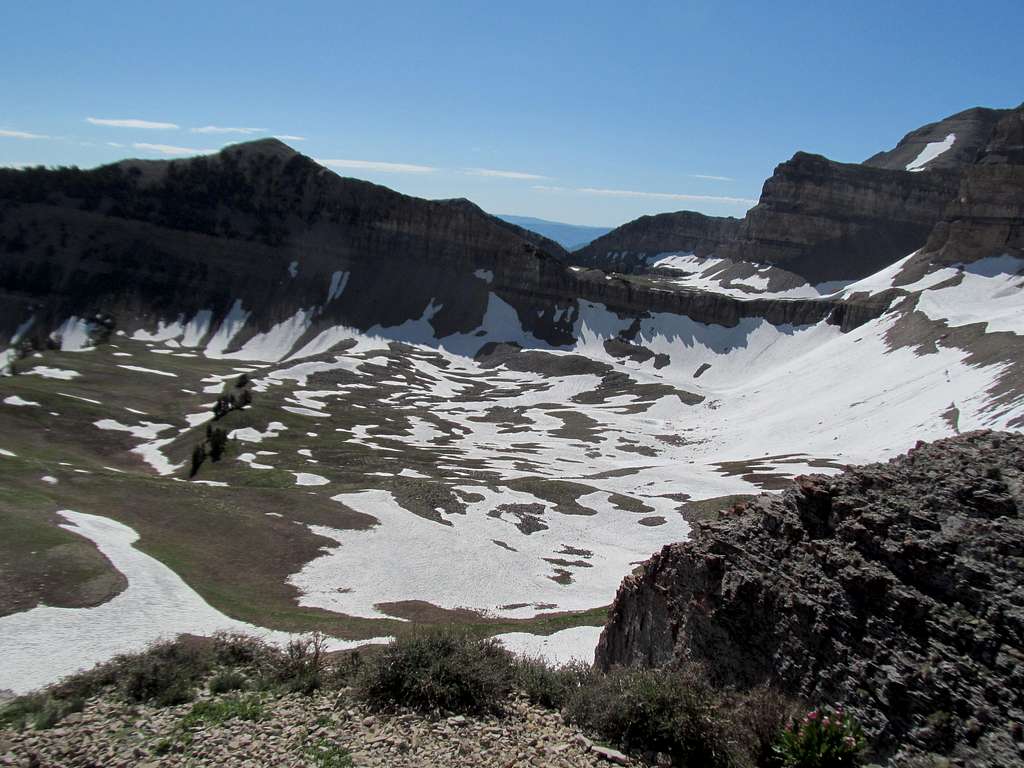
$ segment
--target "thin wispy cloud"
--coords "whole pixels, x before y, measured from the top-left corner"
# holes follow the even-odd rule
[[[220,151],[216,149],[206,149],[183,147],[163,144],[143,143],[135,143],[131,146],[137,150],[156,152],[162,154],[170,156],[184,156],[210,154]]]
[[[108,141],[106,145],[117,148],[124,148],[126,145],[118,142]]]
[[[280,140],[285,141],[306,141],[306,137],[302,136],[285,134],[276,134],[274,137]]]
[[[400,163],[344,159],[317,159],[320,164],[335,168],[354,170],[373,171],[387,173],[411,173],[420,174],[437,172],[437,167]]]
[[[262,128],[234,127],[227,127],[211,125],[206,126],[191,128],[189,132],[199,134],[234,134],[251,135],[255,134],[266,133],[266,129]]]
[[[113,119],[105,118],[87,117],[86,122],[99,126],[142,129],[153,130],[178,130],[180,126],[176,124],[167,122],[157,122],[138,119]]]
[[[468,175],[503,178],[521,180],[544,180],[549,179],[552,177],[525,172],[500,170],[481,168],[471,168],[463,171]]]
[[[52,137],[45,135],[22,131],[0,129],[0,137],[23,139],[27,140],[44,139],[48,139]]]
[[[658,199],[698,202],[705,202],[735,204],[756,204],[758,200],[747,198],[726,196],[704,195],[611,189],[587,187],[577,188],[570,188],[555,186],[535,185],[531,188],[541,191],[584,194],[611,197]]]
[[[690,174],[690,178],[694,178],[698,179],[707,180],[721,181],[728,182],[734,181],[734,179],[730,177],[722,176],[718,175],[702,174]]]

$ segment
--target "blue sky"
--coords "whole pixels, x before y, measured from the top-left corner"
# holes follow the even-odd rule
[[[0,83],[0,164],[96,165],[129,156],[170,157],[177,151],[210,150],[244,139],[277,134],[314,159],[335,160],[335,170],[426,198],[468,197],[491,212],[528,215],[580,224],[615,225],[647,213],[687,209],[718,215],[743,215],[774,166],[800,149],[855,163],[894,144],[910,129],[972,106],[1014,107],[1024,99],[1019,61],[1024,2],[989,0],[979,7],[960,2],[708,2],[704,3],[540,2],[359,2],[36,2],[0,6],[0,45],[5,63]],[[215,128],[254,129],[251,133],[219,131]]]

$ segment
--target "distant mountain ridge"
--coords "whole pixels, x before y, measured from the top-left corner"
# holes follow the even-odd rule
[[[497,214],[498,218],[544,236],[558,243],[570,252],[582,248],[594,240],[612,231],[613,227],[603,227],[576,225],[531,217],[502,214]]]
[[[841,163],[800,151],[779,166],[765,183],[758,204],[740,220],[706,216],[687,211],[642,218],[621,226],[572,255],[576,263],[596,268],[635,273],[647,272],[652,258],[660,253],[685,252],[783,268],[811,283],[860,279],[924,246],[955,205],[979,194],[978,184],[968,184],[969,177],[995,172],[972,170],[982,166],[1018,167],[1022,151],[1019,135],[1024,106],[1012,109],[973,108],[910,132],[891,150],[876,154],[861,164]],[[1022,199],[1021,190],[1012,184],[1008,193],[989,187],[987,193]],[[1012,213],[1000,202],[1000,216],[1012,220]]]

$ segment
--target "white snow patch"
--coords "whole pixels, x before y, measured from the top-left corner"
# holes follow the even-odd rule
[[[12,395],[5,398],[2,403],[13,406],[30,406],[39,407],[40,403],[24,399],[17,395]]]
[[[198,347],[209,331],[213,315],[212,310],[206,309],[198,311],[185,327],[183,331],[183,335],[180,344],[184,347]]]
[[[67,522],[62,527],[93,542],[114,568],[127,577],[128,587],[108,602],[93,608],[59,608],[41,605],[31,610],[0,617],[0,647],[4,648],[4,664],[0,672],[0,687],[22,694],[120,654],[140,651],[155,640],[172,638],[183,633],[206,636],[222,631],[243,633],[260,637],[272,643],[283,644],[295,637],[287,633],[269,630],[230,618],[211,607],[171,569],[132,546],[140,538],[133,529],[111,519],[62,509],[59,513]],[[376,638],[372,640],[354,642],[331,639],[328,646],[340,650],[372,642],[385,642],[390,638]]]
[[[58,395],[92,404],[98,405],[102,405],[102,402],[97,400],[81,396],[66,393],[62,392],[57,392]]]
[[[297,472],[293,472],[296,478],[296,485],[303,486],[320,486],[328,484],[330,481],[326,478],[316,474]]]
[[[177,377],[178,374],[171,372],[132,365],[118,364],[117,367],[128,370],[170,377]]]
[[[90,332],[93,325],[88,321],[71,315],[51,336],[51,338],[60,340],[60,351],[86,351],[93,348]]]
[[[598,641],[603,627],[593,626],[582,626],[563,630],[547,635],[541,635],[518,632],[496,635],[495,639],[499,641],[511,652],[530,658],[539,658],[545,660],[548,664],[557,666],[576,661],[581,661],[589,664],[593,662]]]
[[[925,170],[924,166],[931,161],[951,148],[954,143],[956,138],[955,134],[950,133],[941,141],[928,143],[915,159],[905,167],[905,171],[921,171]]]
[[[294,260],[289,263],[288,270],[290,277],[294,279],[298,274],[298,270],[299,262]]]
[[[36,366],[25,373],[32,375],[38,375],[44,378],[58,380],[71,380],[82,375],[78,371],[61,369],[45,366]]]
[[[494,274],[492,270],[486,269],[478,269],[474,271],[474,276],[484,281],[489,284],[492,284],[494,279]]]
[[[214,415],[212,411],[205,411],[200,413],[190,414],[186,414],[184,417],[190,428],[196,427],[206,423],[214,418]]]
[[[54,485],[58,484],[57,478],[49,475],[41,476],[42,481],[50,485]]]
[[[242,301],[237,299],[220,324],[217,330],[205,348],[205,354],[209,357],[220,357],[236,335],[242,330],[251,313],[243,309]]]
[[[288,427],[279,421],[273,421],[268,424],[265,430],[261,432],[253,427],[249,427],[232,430],[228,435],[229,439],[236,439],[244,442],[259,443],[264,439],[277,437],[280,432],[288,429]]]
[[[350,275],[348,271],[335,271],[331,277],[326,303],[329,303],[341,296],[347,285]]]
[[[172,427],[174,425],[144,421],[135,426],[126,425],[112,419],[107,418],[94,422],[94,426],[104,430],[123,431],[128,432],[135,437],[146,440],[153,440],[163,431]]]

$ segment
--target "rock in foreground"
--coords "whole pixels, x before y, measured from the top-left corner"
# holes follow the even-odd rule
[[[835,477],[816,475],[796,479],[794,488],[778,496],[766,495],[696,527],[692,541],[667,546],[622,583],[597,651],[597,665],[660,665],[673,660],[699,660],[724,682],[746,687],[767,681],[807,700],[842,702],[861,718],[878,759],[893,759],[903,765],[911,752],[945,755],[964,765],[1019,765],[1024,758],[1024,526],[1023,519],[1024,435],[978,432],[919,446],[893,461],[853,468]]]

